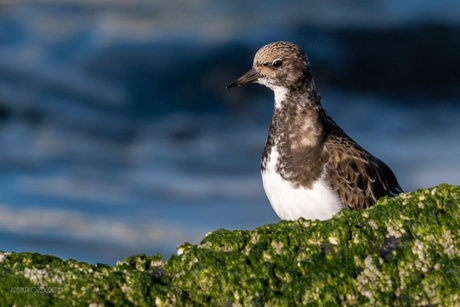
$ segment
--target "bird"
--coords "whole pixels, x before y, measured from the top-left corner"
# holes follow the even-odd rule
[[[228,85],[227,89],[250,83],[259,83],[271,89],[274,93],[274,109],[267,139],[262,153],[261,168],[263,187],[272,207],[278,216],[284,220],[295,220],[302,218],[309,220],[327,220],[342,209],[361,210],[373,206],[380,197],[387,196],[395,196],[403,192],[392,170],[383,162],[372,155],[346,134],[335,122],[322,106],[321,98],[316,89],[308,57],[300,47],[292,43],[284,41],[278,41],[263,46],[254,57],[252,69],[232,83]]]

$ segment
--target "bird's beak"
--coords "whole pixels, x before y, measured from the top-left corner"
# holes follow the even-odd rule
[[[227,89],[240,86],[245,84],[254,82],[258,80],[261,76],[256,70],[257,69],[253,68],[252,69],[242,76],[232,83],[226,87]]]

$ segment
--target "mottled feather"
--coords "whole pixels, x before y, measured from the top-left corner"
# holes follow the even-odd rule
[[[323,163],[325,163],[328,170],[327,178],[333,188],[339,195],[342,201],[350,208],[354,210],[359,210],[371,207],[379,198],[387,195],[392,196],[403,192],[390,168],[383,162],[373,156],[359,145],[352,139],[330,118],[328,114],[324,111],[323,118],[324,129],[329,132],[325,136],[323,148]]]

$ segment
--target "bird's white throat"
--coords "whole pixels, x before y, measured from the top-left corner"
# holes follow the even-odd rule
[[[282,101],[285,99],[288,91],[289,90],[285,87],[280,86],[272,83],[266,78],[262,78],[258,80],[258,83],[266,86],[272,90],[274,90],[273,91],[275,95],[275,108],[281,108]]]
[[[276,166],[279,155],[275,144],[272,148],[266,168],[262,172],[263,186],[269,200],[274,210],[281,219],[286,220],[295,220],[301,217],[312,220],[318,219],[323,220],[329,219],[336,213],[345,207],[338,195],[330,186],[326,179],[326,167],[321,177],[317,182],[315,182],[312,189],[306,189],[301,186],[297,186],[283,179],[277,171]]]

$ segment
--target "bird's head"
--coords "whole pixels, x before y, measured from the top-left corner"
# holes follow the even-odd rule
[[[256,54],[253,63],[253,68],[228,86],[227,88],[237,87],[249,83],[257,83],[265,85],[275,91],[279,88],[284,88],[290,90],[299,90],[306,87],[312,80],[310,70],[310,65],[307,57],[304,51],[296,45],[289,42],[280,41],[268,44],[262,47]]]

